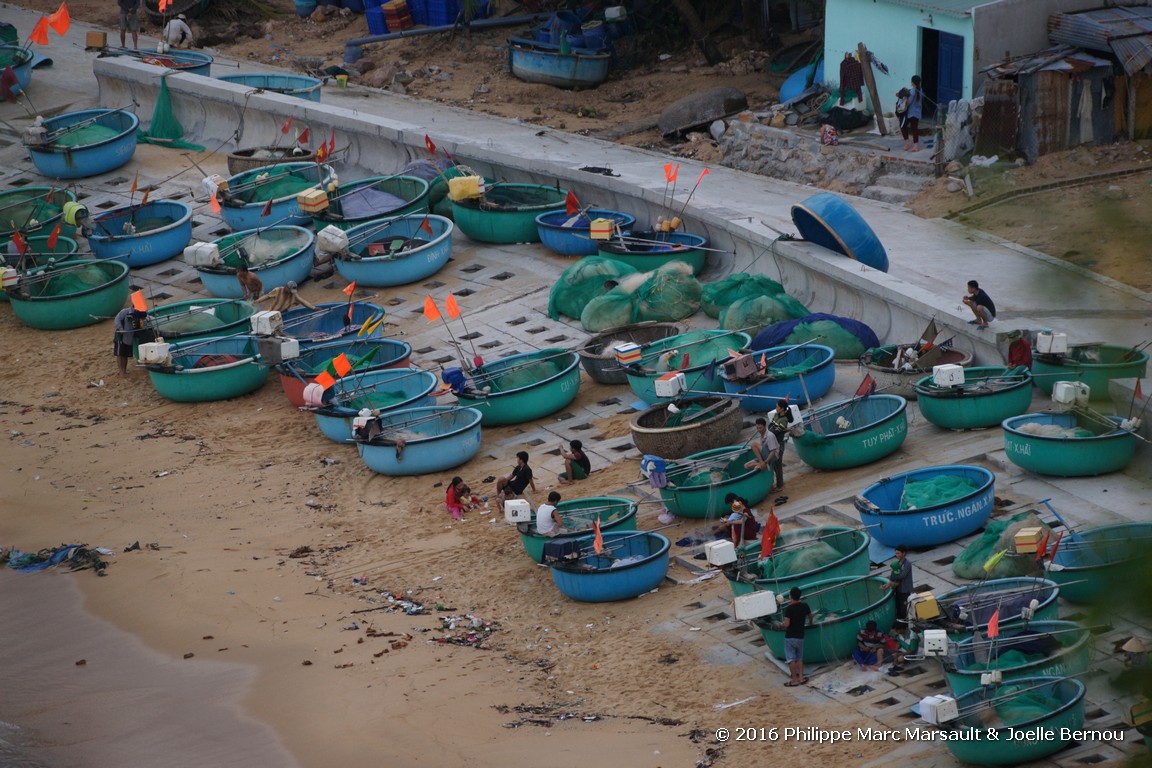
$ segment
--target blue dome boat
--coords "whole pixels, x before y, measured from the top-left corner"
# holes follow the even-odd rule
[[[96,216],[93,221],[95,231],[87,239],[97,258],[123,260],[129,267],[136,268],[161,262],[181,254],[190,241],[192,234],[192,207],[179,201],[157,201],[139,205],[114,209]]]
[[[872,463],[891,455],[903,445],[908,433],[907,400],[895,395],[871,395],[867,397],[836,401],[806,412],[803,417],[804,432],[791,440],[796,454],[808,465],[821,470],[841,470]]]
[[[877,541],[891,548],[903,544],[915,549],[926,548],[956,540],[981,528],[987,521],[994,506],[994,475],[983,467],[967,465],[948,465],[924,468],[888,477],[866,488],[855,500],[855,506],[863,524]]]
[[[366,287],[392,287],[420,281],[438,272],[451,259],[454,224],[444,216],[416,214],[389,220],[364,223],[348,230],[349,247],[347,253],[338,254],[335,260],[336,269],[345,279]],[[425,221],[431,230],[431,235],[423,228]]]
[[[481,412],[475,409],[440,406],[430,406],[383,413],[378,417],[380,433],[369,440],[355,438],[358,451],[366,466],[378,473],[391,476],[409,476],[443,472],[468,462],[478,453],[481,442]]]
[[[850,258],[882,272],[888,272],[889,263],[886,251],[873,230],[854,208],[839,197],[831,193],[820,193],[792,206],[791,212],[792,218],[803,239]]]
[[[556,561],[550,568],[556,587],[568,598],[582,602],[609,602],[635,598],[658,587],[666,576],[669,566],[670,540],[657,533],[642,531],[611,531],[602,533],[603,549],[599,555],[594,552],[594,538],[590,536],[574,539],[579,550],[577,559]]]
[[[489,362],[469,372],[471,387],[456,394],[460,404],[477,408],[482,412],[484,427],[524,423],[559,411],[574,400],[578,392],[580,381],[579,357],[575,352],[555,348],[514,355]]]
[[[731,378],[724,370],[718,371],[726,393],[738,397],[742,409],[753,412],[766,412],[774,410],[779,400],[786,399],[791,403],[809,404],[827,394],[832,388],[835,378],[835,353],[832,348],[815,343],[797,347],[776,347],[750,352],[756,364],[764,367],[751,377],[740,379]]]
[[[352,302],[328,302],[317,304],[317,311],[298,306],[282,314],[285,335],[298,339],[302,353],[312,346],[337,341],[353,336],[361,340],[378,338],[382,336],[383,323],[379,322],[384,316],[385,310],[378,305],[363,301]],[[403,347],[411,348],[404,342]]]
[[[1002,423],[1006,455],[1014,464],[1037,474],[1064,477],[1085,477],[1102,475],[1123,470],[1135,457],[1138,439],[1134,433],[1121,427],[1123,419],[1116,416],[1098,416],[1088,413],[1064,412],[1060,413],[1031,413],[1007,419]]]
[[[123,110],[94,109],[68,113],[46,120],[43,125],[47,132],[46,143],[42,145],[26,145],[29,156],[40,174],[53,179],[76,179],[100,175],[119,168],[131,160],[136,149],[139,121],[135,114]]]
[[[353,420],[363,408],[382,413],[435,405],[435,398],[432,393],[439,383],[435,373],[412,368],[390,368],[343,377],[325,392],[324,405],[309,409],[325,437],[335,442],[346,443],[352,439]]]
[[[236,74],[217,76],[218,80],[257,90],[291,96],[309,101],[320,102],[322,81],[315,78],[297,75],[271,74],[251,74]]]
[[[301,283],[311,274],[316,235],[311,231],[299,226],[282,225],[243,231],[214,240],[220,251],[222,263],[210,266],[196,268],[205,289],[215,297],[239,299],[244,296],[236,275],[236,268],[244,258],[249,263],[250,271],[260,279],[266,292],[291,282]]]
[[[624,498],[598,496],[561,501],[557,506],[567,537],[592,533],[594,519],[599,521],[602,532],[615,531],[635,531],[638,506],[636,501]],[[527,555],[535,562],[542,563],[546,543],[553,541],[556,537],[538,533],[535,518],[530,522],[516,524],[522,545]]]
[[[619,231],[627,230],[636,222],[635,217],[629,214],[606,209],[591,209],[570,215],[565,211],[552,211],[538,215],[536,222],[541,243],[554,252],[566,256],[581,256],[596,255],[598,251],[598,241],[591,238],[591,222],[595,219],[605,219],[613,221]]]
[[[308,189],[326,188],[334,177],[331,166],[308,163],[290,162],[264,168],[258,168],[235,175],[228,179],[228,191],[220,196],[221,216],[233,231],[248,230],[283,225],[308,225],[312,223],[312,216],[302,211],[298,203],[298,194]],[[270,199],[271,207],[268,213],[263,214]]]

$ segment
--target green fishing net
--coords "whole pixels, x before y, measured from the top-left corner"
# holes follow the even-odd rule
[[[166,76],[162,76],[150,126],[147,131],[141,128],[137,132],[137,142],[149,143],[167,147],[202,152],[206,150],[200,145],[183,141],[183,128],[175,116],[172,106]]]
[[[1009,650],[999,654],[999,662],[975,662],[969,665],[967,669],[978,670],[999,669],[1004,670],[1022,666],[1037,661],[1041,661],[1048,657],[1045,653],[1026,653],[1016,650]]]
[[[370,365],[378,350],[378,346],[373,346],[368,352],[361,356],[348,358],[354,372]],[[329,359],[313,366],[304,373],[308,376],[315,376],[323,371],[327,371],[333,378],[338,378],[333,359]]]
[[[769,296],[784,293],[784,289],[781,284],[762,275],[753,275],[742,272],[733,274],[721,280],[704,285],[702,291],[701,308],[709,317],[719,318],[722,310],[739,299],[761,296]]]
[[[967,546],[952,563],[953,572],[959,577],[965,579],[1003,578],[1019,576],[1036,575],[1041,569],[1033,556],[1004,557],[987,573],[982,566],[996,553],[1003,550],[1014,551],[1014,536],[1021,528],[1038,527],[1042,529],[1042,538],[1049,530],[1039,519],[1034,512],[1025,511],[1008,518],[988,522],[980,537]]]
[[[170,318],[161,316],[156,319],[160,335],[187,335],[209,331],[223,326],[227,324],[210,311],[187,312]]]
[[[825,541],[817,541],[797,549],[782,551],[760,562],[759,569],[764,579],[783,578],[808,572],[828,565],[842,558],[843,554]]]
[[[119,136],[122,131],[117,129],[97,124],[92,124],[81,128],[72,130],[56,139],[53,144],[60,147],[73,147],[100,143]]]
[[[714,406],[691,401],[687,401],[687,403],[681,406],[679,412],[675,413],[668,413],[662,428],[671,428],[693,423],[705,417],[702,414],[714,415],[718,412]]]
[[[805,317],[810,314],[809,310],[785,292],[770,296],[761,295],[737,299],[720,312],[720,327],[724,329],[744,331],[752,335],[775,323]]]
[[[46,278],[40,275],[31,277],[28,285],[30,295],[39,297],[50,296],[63,296],[83,292],[108,283],[110,279],[109,270],[98,265],[90,265],[68,268],[64,265],[67,269],[51,276]]]
[[[526,387],[556,375],[562,371],[568,362],[567,356],[558,356],[551,359],[542,360],[518,365],[506,372],[499,372],[489,378],[482,375],[477,379],[477,385],[483,387],[490,387],[491,393],[506,392]]]
[[[691,267],[683,262],[671,261],[651,272],[624,276],[616,287],[590,301],[579,316],[585,330],[595,333],[614,327],[645,321],[677,321],[694,314],[700,307],[701,285],[692,274]]]
[[[1061,707],[1062,703],[1058,698],[1046,695],[1040,690],[1020,694],[994,707],[995,713],[1004,725],[1014,725],[1049,716]],[[1020,686],[1002,686],[997,692],[997,696],[1005,696],[1015,691],[1024,689]]]
[[[927,480],[908,481],[904,484],[899,510],[916,510],[947,503],[959,499],[972,493],[979,489],[979,483],[960,476],[943,475]]]
[[[634,274],[638,271],[633,267],[617,260],[595,256],[590,256],[582,259],[566,269],[554,286],[550,295],[548,313],[551,318],[557,320],[561,314],[573,318],[580,318],[583,311],[591,300],[609,291],[625,275]]]
[[[645,352],[641,361],[641,367],[651,370],[682,370],[726,359],[731,349],[738,345],[739,341],[734,334],[721,334],[700,330],[677,335],[675,348],[664,344]]]
[[[403,391],[383,391],[377,390],[370,395],[354,398],[347,403],[348,407],[359,410],[365,408],[383,410],[388,409],[405,401],[411,399],[411,396]]]
[[[289,172],[281,170],[266,171],[244,180],[233,196],[246,203],[258,203],[296,196],[301,192],[316,186],[316,171],[312,169]]]
[[[827,320],[820,320],[809,323],[799,323],[780,346],[792,346],[812,341],[818,337],[823,336],[818,343],[834,350],[836,359],[857,359],[865,352],[865,346],[856,336],[833,321]]]
[[[310,238],[296,230],[272,229],[241,237],[229,236],[218,241],[222,261],[226,266],[234,268],[244,263],[252,267],[274,262],[293,254],[305,246]]]

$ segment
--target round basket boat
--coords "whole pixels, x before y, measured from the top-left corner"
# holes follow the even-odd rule
[[[1064,477],[1081,477],[1096,476],[1124,470],[1135,456],[1138,440],[1134,433],[1121,428],[1121,417],[1072,412],[1059,413],[1032,413],[1005,419],[1002,424],[1007,457],[1015,464],[1036,474]]]
[[[25,271],[14,288],[8,289],[7,294],[18,319],[29,327],[46,330],[62,330],[88,326],[114,317],[124,305],[129,295],[129,267],[120,261],[71,260],[64,263]]]
[[[599,555],[594,552],[592,536],[576,539],[579,555],[577,559],[561,561],[551,566],[552,577],[558,589],[568,598],[582,602],[608,602],[635,598],[658,587],[666,576],[669,565],[670,541],[662,535],[650,532],[615,531],[602,533],[603,550]]]
[[[632,531],[636,529],[637,502],[628,499],[616,497],[588,497],[561,502],[555,507],[563,520],[564,537],[582,534],[593,530],[593,520],[598,520],[603,533],[611,531]],[[527,523],[521,523],[517,525],[524,550],[533,561],[539,563],[543,561],[545,544],[557,537],[538,533],[534,521]]]
[[[1059,356],[1036,354],[1033,361],[1032,371],[1036,386],[1050,396],[1056,382],[1063,380],[1078,381],[1088,385],[1090,389],[1090,396],[1095,399],[1108,399],[1108,381],[1119,378],[1142,378],[1146,375],[1149,356],[1146,351],[1119,345],[1096,344],[1070,347],[1067,354]]]
[[[20,47],[12,45],[1,45],[0,50],[0,71],[7,67],[12,67],[20,91],[26,91],[31,81],[33,69],[32,64],[34,55],[29,48]]]
[[[61,225],[61,236],[74,238],[75,226],[63,220],[63,207],[69,203],[76,204],[76,195],[73,191],[47,186],[28,186],[0,191],[0,210],[3,214],[0,218],[0,245],[6,247],[15,232],[19,231],[24,239],[36,236],[49,236],[57,224]]]
[[[99,56],[126,56],[135,58],[146,64],[185,74],[193,74],[207,77],[211,75],[211,66],[214,60],[211,55],[196,51],[172,49],[162,53],[154,49],[150,50],[134,50],[123,48],[115,48],[102,52]],[[158,23],[163,28],[164,21]]]
[[[826,526],[801,528],[782,533],[777,538],[771,557],[760,559],[762,542],[758,541],[741,546],[738,551],[738,561],[723,571],[735,596],[739,596],[759,590],[769,590],[779,595],[787,595],[791,587],[833,578],[866,576],[870,570],[869,546],[871,539],[867,532],[842,526]]]
[[[468,373],[473,387],[457,393],[458,402],[462,405],[477,407],[482,412],[484,427],[524,423],[555,413],[573,401],[578,393],[580,378],[579,362],[576,353],[566,350],[552,348],[512,356],[488,362]]]
[[[1024,610],[1033,612],[1029,622],[1057,620],[1060,587],[1052,580],[1029,577],[1009,577],[970,584],[947,591],[936,597],[942,615],[933,621],[933,626],[945,626],[949,632],[967,636],[976,631],[985,631],[993,614],[999,611],[999,626],[1003,629],[1025,624]],[[1034,600],[1038,604],[1034,610],[1030,607]]]
[[[673,323],[646,322],[609,329],[593,336],[577,350],[584,369],[593,380],[602,384],[627,384],[628,378],[620,363],[616,360],[614,347],[622,343],[633,343],[641,346],[663,339],[684,333],[683,326]]]
[[[944,663],[944,672],[953,693],[958,695],[981,687],[981,676],[991,670],[998,670],[1004,682],[1014,681],[1022,677],[1041,676],[1062,677],[1080,675],[1088,670],[1092,654],[1092,635],[1090,630],[1074,622],[1053,620],[1049,621],[1033,621],[1024,626],[1006,628],[995,641],[971,636],[950,646],[950,652]]]
[[[812,623],[805,628],[803,663],[814,664],[849,657],[857,647],[856,637],[869,621],[875,621],[880,631],[888,633],[895,621],[895,603],[893,591],[882,588],[889,582],[881,576],[855,576],[820,580],[801,586],[802,599],[812,610]],[[779,659],[785,659],[785,643],[782,610],[773,616],[756,619],[755,623],[772,654]]]
[[[29,156],[40,174],[54,179],[76,179],[100,175],[120,167],[132,159],[137,145],[138,118],[132,113],[122,110],[93,109],[68,113],[46,120],[43,125],[47,132],[47,143],[42,145],[26,145]]]
[[[816,344],[792,347],[774,347],[751,352],[753,361],[759,365],[756,372],[747,377],[733,378],[726,370],[719,371],[725,392],[738,398],[742,409],[753,412],[765,412],[774,410],[779,399],[806,405],[826,395],[832,388],[835,378],[835,352],[832,348]]]
[[[173,343],[205,338],[218,337],[247,332],[250,326],[250,319],[257,307],[245,301],[234,299],[220,299],[208,298],[167,304],[150,309],[148,321],[153,331],[167,342]]]
[[[216,79],[244,87],[272,93],[277,93],[315,102],[321,102],[321,88],[323,81],[315,78],[298,75],[270,74],[253,74],[236,74],[217,76]]]
[[[230,175],[238,175],[253,170],[273,166],[278,166],[287,161],[313,163],[317,160],[315,150],[293,147],[264,146],[260,147],[238,149],[227,156],[227,167]]]
[[[923,468],[885,478],[867,488],[855,499],[855,506],[863,524],[877,541],[891,548],[903,544],[912,548],[926,548],[956,540],[981,528],[987,521],[994,505],[994,475],[983,467],[967,465],[947,465]]]
[[[653,342],[644,346],[640,363],[624,367],[628,383],[635,395],[649,405],[668,402],[674,398],[656,396],[655,381],[669,372],[679,370],[685,375],[685,388],[689,394],[704,394],[723,391],[724,381],[716,370],[718,363],[728,358],[731,351],[745,348],[750,342],[750,336],[741,332],[718,330],[697,330]]]
[[[153,386],[162,397],[178,402],[208,402],[230,399],[250,393],[260,388],[268,377],[269,368],[260,362],[256,336],[237,335],[184,342],[171,346],[169,365],[146,365]]]
[[[969,366],[973,359],[972,353],[953,348],[941,349],[939,353],[928,359],[932,364],[928,368],[918,367],[893,367],[897,360],[897,354],[911,346],[906,345],[889,345],[867,350],[859,359],[861,364],[873,378],[877,388],[885,393],[898,395],[908,400],[917,399],[916,382],[932,372],[931,367],[942,365],[959,365],[963,367]]]
[[[453,201],[453,218],[460,231],[473,240],[484,243],[506,244],[539,242],[540,237],[535,218],[541,213],[565,207],[567,190],[542,185],[497,183],[489,187],[482,197]]]
[[[95,231],[87,239],[96,257],[103,259],[118,259],[135,268],[156,264],[181,254],[190,241],[192,234],[192,207],[182,202],[174,201],[153,201],[145,204],[114,209],[96,216],[93,221]]]
[[[1006,684],[973,689],[955,699],[962,716],[944,725],[950,732],[944,742],[950,753],[958,760],[968,764],[994,766],[1030,763],[1053,755],[1073,742],[1072,732],[1083,729],[1085,722],[1084,698],[1087,688],[1077,679],[1054,677],[1025,677]],[[1043,735],[1038,738],[1021,738],[1022,733]]]
[[[957,430],[981,429],[998,425],[1005,419],[1025,413],[1031,404],[1033,376],[1026,368],[1012,369],[1002,366],[969,368],[965,370],[965,383],[958,386],[942,387],[935,384],[932,376],[926,376],[915,384],[919,410],[928,421],[943,428]]]
[[[350,337],[355,337],[362,340],[380,338],[383,334],[383,318],[386,311],[378,305],[365,301],[327,302],[317,304],[314,310],[299,305],[283,313],[284,335],[298,339],[302,352],[314,345],[329,343]]]
[[[3,265],[19,269],[22,262],[25,270],[54,263],[59,264],[73,259],[80,245],[72,238],[61,236],[57,237],[55,242],[52,246],[48,245],[49,237],[43,236],[26,238],[27,248],[24,254],[14,253],[6,249],[3,252]]]
[[[635,217],[626,213],[605,209],[590,209],[573,215],[563,211],[553,211],[541,214],[536,217],[536,222],[540,239],[543,245],[556,253],[566,256],[582,256],[595,255],[598,250],[598,241],[592,238],[591,225],[593,220],[604,219],[614,223],[617,230],[624,230],[635,223]]]
[[[365,178],[341,185],[333,193],[329,193],[329,202],[327,208],[313,215],[313,227],[318,231],[330,225],[347,230],[360,225],[388,218],[428,213],[428,182],[414,176],[394,175]]]
[[[707,251],[703,249],[707,244],[707,238],[696,234],[681,232],[628,232],[623,237],[597,243],[599,256],[623,262],[643,272],[651,271],[673,261],[683,262],[689,265],[694,275],[702,270],[706,261]]]
[[[889,263],[886,251],[873,230],[854,208],[833,193],[819,193],[792,207],[791,216],[803,239],[850,258],[882,272],[888,272]]]
[[[356,439],[356,444],[361,458],[369,469],[381,474],[392,476],[412,476],[447,471],[471,460],[479,451],[481,440],[481,412],[473,408],[431,406],[383,413],[378,417],[381,433],[370,440]]]
[[[439,381],[434,373],[412,368],[391,368],[372,371],[339,379],[324,394],[324,405],[310,408],[322,433],[330,440],[341,443],[352,441],[354,418],[365,408],[377,414],[435,405],[435,398],[431,393],[437,388]]]
[[[333,342],[310,345],[302,349],[299,357],[279,363],[276,367],[284,393],[293,406],[300,407],[307,405],[304,393],[305,387],[314,382],[319,374],[327,370],[331,376],[336,373],[331,362],[342,354],[351,366],[351,371],[343,376],[356,380],[363,374],[378,370],[408,367],[412,349],[407,342],[381,338],[360,338],[352,337]]]
[[[1126,523],[1115,525],[1103,526],[1075,533],[1062,539],[1055,558],[1049,567],[1048,578],[1060,585],[1060,595],[1071,603],[1096,603],[1106,596],[1118,594],[1131,585],[1143,585],[1140,571],[1146,562],[1152,549],[1152,523]]]
[[[268,169],[260,168],[234,175],[227,180],[228,191],[221,195],[221,216],[233,232],[284,225],[310,225],[313,217],[299,209],[298,194],[311,189],[326,188],[333,178],[331,166],[289,161]]]
[[[251,272],[260,279],[266,292],[291,282],[303,282],[312,271],[314,249],[316,236],[313,232],[298,226],[282,225],[242,231],[214,240],[222,257],[221,263],[210,266],[196,266],[197,271],[205,289],[215,297],[238,299],[243,297],[243,291],[236,277],[236,268],[247,259]]]
[[[432,276],[445,266],[451,257],[454,226],[451,220],[437,215],[417,214],[390,220],[365,223],[347,230],[349,245],[347,252],[336,255],[335,268],[345,279],[366,287],[389,287],[414,283]]]
[[[855,398],[833,402],[806,413],[802,422],[804,431],[792,440],[797,455],[808,465],[821,470],[840,470],[868,464],[889,456],[903,445],[908,432],[907,402],[904,398],[893,395],[873,395],[863,398]]]
[[[660,496],[669,511],[681,517],[703,519],[719,516],[726,509],[723,500],[728,493],[734,493],[754,505],[766,498],[774,483],[774,477],[771,471],[745,467],[748,463],[756,461],[754,451],[744,446],[727,446],[697,453],[666,465],[667,486],[660,489]]]
[[[630,424],[633,443],[641,454],[658,456],[665,459],[677,459],[711,449],[732,444],[738,440],[742,428],[744,415],[736,402],[730,398],[700,397],[679,402],[677,413],[673,413],[663,404],[650,407],[634,416]]]

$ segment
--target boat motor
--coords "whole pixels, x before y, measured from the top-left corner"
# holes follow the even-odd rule
[[[80,203],[73,201],[64,202],[62,209],[64,223],[75,227],[79,230],[80,234],[86,238],[90,237],[94,230],[89,213],[88,209]]]

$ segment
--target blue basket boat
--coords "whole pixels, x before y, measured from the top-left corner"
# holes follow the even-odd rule
[[[606,209],[590,209],[573,215],[563,211],[553,211],[541,214],[535,218],[540,239],[543,245],[558,254],[568,256],[584,256],[598,254],[598,241],[591,238],[591,222],[595,219],[606,219],[614,222],[619,232],[628,229],[636,222],[635,217],[629,214]]]
[[[477,407],[482,412],[484,426],[516,424],[534,420],[559,411],[574,400],[578,392],[580,381],[579,356],[573,351],[552,348],[514,355],[489,362],[469,372],[471,387],[457,393],[457,398],[461,405]]]
[[[936,596],[942,616],[929,621],[935,626],[942,626],[963,639],[978,630],[984,632],[993,614],[999,610],[999,624],[1002,629],[1026,624],[1025,614],[1031,612],[1031,616],[1027,621],[1049,621],[1058,619],[1058,600],[1061,590],[1053,580],[1030,577],[1010,577],[974,583],[952,589]],[[1034,600],[1037,607],[1031,608]]]
[[[592,536],[573,539],[578,549],[578,558],[558,561],[551,565],[552,578],[558,589],[568,598],[582,602],[608,602],[635,598],[658,587],[666,576],[669,566],[670,541],[656,532],[611,531],[602,533],[603,549],[600,554],[594,553]]]
[[[388,287],[408,284],[425,279],[439,271],[451,259],[453,222],[443,216],[418,214],[405,216],[392,220],[366,223],[347,230],[349,245],[347,253],[338,254],[335,260],[336,270],[346,279],[366,287]],[[425,221],[432,234],[424,229]]]
[[[221,195],[221,216],[233,231],[238,231],[284,225],[310,225],[313,217],[299,209],[298,193],[311,189],[326,188],[332,179],[333,173],[331,166],[308,163],[289,162],[270,167],[253,169],[228,178],[228,191]],[[263,214],[270,199],[271,207],[268,213]]]
[[[356,437],[358,451],[366,466],[377,473],[393,476],[408,476],[443,472],[461,465],[472,459],[479,451],[481,440],[481,412],[475,409],[440,406],[430,406],[383,413],[378,417],[380,433],[369,441]]]
[[[7,252],[7,245],[15,232],[19,231],[24,238],[50,235],[57,223],[61,224],[61,236],[72,238],[75,233],[75,226],[63,221],[63,208],[69,203],[77,206],[75,193],[69,190],[37,185],[16,188],[0,191],[0,244]]]
[[[150,364],[146,366],[154,388],[163,397],[178,402],[209,402],[235,398],[259,389],[268,377],[269,368],[260,362],[256,336],[238,335],[182,342],[171,346],[169,364]]]
[[[343,377],[325,392],[324,405],[310,408],[322,433],[331,441],[345,443],[352,439],[353,419],[364,409],[382,413],[435,405],[435,398],[432,393],[439,383],[435,373],[411,368],[390,368]]]
[[[703,249],[708,241],[704,236],[683,232],[644,232],[627,232],[624,236],[605,241],[597,241],[599,255],[626,263],[642,272],[651,271],[673,261],[684,262],[690,266],[694,275],[699,273],[705,265],[708,252]]]
[[[866,488],[854,501],[862,522],[878,542],[890,547],[904,544],[912,548],[925,548],[953,541],[980,529],[987,521],[994,506],[994,475],[983,467],[967,465],[947,465],[924,468],[888,477]]]
[[[361,339],[374,339],[382,336],[383,323],[379,322],[384,316],[385,310],[378,305],[363,301],[349,302],[328,302],[317,304],[315,310],[298,306],[283,313],[284,335],[298,339],[302,353],[311,346],[333,342],[350,337]]]
[[[452,200],[452,217],[459,231],[473,240],[484,243],[506,244],[538,242],[540,237],[536,221],[538,214],[548,211],[565,208],[567,190],[543,185],[519,183],[496,183],[488,185],[482,197]]]
[[[1134,433],[1121,428],[1122,418],[1115,416],[1095,415],[1091,413],[1064,412],[1060,413],[1031,413],[1007,419],[1002,422],[1006,455],[1014,464],[1037,474],[1064,477],[1084,477],[1101,475],[1123,470],[1135,457],[1138,439]]]
[[[312,231],[299,226],[282,225],[242,231],[214,240],[222,257],[221,263],[211,266],[197,266],[197,271],[205,289],[214,296],[222,298],[243,298],[243,292],[236,276],[236,267],[247,260],[251,272],[260,279],[266,292],[291,282],[301,283],[311,274],[316,236]]]
[[[728,358],[731,351],[743,349],[750,343],[750,336],[741,332],[718,330],[698,330],[658,340],[643,346],[641,362],[624,367],[629,386],[637,397],[650,405],[670,401],[671,398],[658,397],[655,392],[655,380],[667,373],[678,370],[684,373],[686,390],[694,394],[707,394],[723,391],[724,382],[714,365]]]
[[[120,260],[135,268],[158,263],[181,254],[190,241],[192,234],[192,207],[179,201],[154,201],[147,204],[114,209],[96,216],[93,221],[95,231],[87,239],[97,258]]]
[[[1048,578],[1060,585],[1060,595],[1070,602],[1080,604],[1097,602],[1109,595],[1115,595],[1129,585],[1142,583],[1140,572],[1152,552],[1152,523],[1124,523],[1115,525],[1103,526],[1064,536],[1061,540],[1055,557],[1048,570]]]
[[[34,55],[29,48],[20,47],[12,45],[2,45],[0,49],[0,72],[6,67],[11,66],[16,77],[20,91],[26,91],[32,78]]]
[[[329,369],[330,362],[339,355],[345,355],[352,367],[351,371],[344,376],[352,377],[372,371],[391,368],[407,368],[412,349],[409,343],[380,337],[355,337],[349,336],[333,342],[304,345],[299,357],[276,365],[282,387],[290,403],[298,408],[307,405],[304,389],[323,371]],[[336,375],[333,369],[329,375]]]
[[[315,78],[297,75],[271,74],[232,74],[215,77],[219,80],[261,91],[281,94],[315,102],[320,102],[322,81]]]
[[[125,304],[129,293],[129,270],[126,264],[114,261],[70,260],[64,263],[41,267],[21,273],[16,286],[8,289],[7,294],[17,318],[28,327],[46,330],[63,330],[83,327],[113,318]]]
[[[744,446],[728,446],[700,452],[672,462],[665,467],[668,486],[660,489],[660,497],[670,512],[681,517],[700,519],[718,516],[726,508],[722,501],[728,493],[733,493],[745,499],[753,506],[766,498],[774,483],[772,471],[745,467],[756,459],[752,450]]]
[[[1089,629],[1073,622],[1053,620],[1049,621],[1031,621],[1026,625],[1008,627],[994,640],[974,636],[966,638],[950,646],[950,651],[944,662],[944,672],[953,693],[958,695],[981,687],[981,676],[991,670],[998,670],[1005,682],[1033,676],[1075,676],[1088,671],[1092,653],[1092,635]]]
[[[738,596],[761,590],[769,590],[779,595],[786,595],[792,587],[832,578],[866,576],[870,569],[869,547],[871,539],[867,532],[842,526],[803,527],[782,533],[778,536],[772,557],[760,559],[762,542],[757,541],[741,546],[737,562],[723,571],[734,594]]]
[[[121,110],[94,109],[67,113],[45,121],[43,126],[47,131],[47,142],[42,145],[25,145],[28,153],[38,172],[47,177],[58,179],[74,179],[95,176],[111,171],[122,166],[132,159],[137,145],[138,118],[132,113]]]
[[[567,89],[593,88],[606,80],[610,69],[612,55],[608,52],[577,48],[564,52],[559,46],[521,38],[513,38],[509,47],[510,66],[513,76],[525,82],[547,84]]]
[[[804,432],[791,440],[797,455],[808,465],[821,470],[840,470],[868,464],[889,456],[903,445],[908,433],[907,402],[904,398],[893,395],[872,395],[867,397],[836,401],[806,412],[803,418]]]
[[[889,263],[886,251],[873,230],[854,208],[839,197],[831,193],[819,193],[792,207],[791,212],[792,218],[803,239],[850,258],[882,272],[888,272]]]
[[[394,175],[371,177],[340,185],[334,192],[330,192],[328,207],[313,215],[313,224],[317,232],[329,224],[347,230],[362,224],[412,214],[427,214],[429,209],[428,204],[429,183],[424,180],[413,176]]]
[[[915,384],[919,409],[928,421],[943,428],[956,430],[981,429],[998,425],[1005,419],[1025,413],[1031,404],[1033,376],[1026,368],[1012,369],[1002,366],[966,368],[964,385],[942,387],[935,384],[932,376],[926,376]]]
[[[787,399],[791,403],[808,404],[826,395],[832,388],[835,378],[835,352],[831,347],[815,344],[808,344],[800,347],[775,347],[751,352],[755,362],[762,367],[751,377],[739,379],[733,378],[723,369],[718,372],[723,381],[724,392],[738,397],[742,409],[753,412],[765,412],[773,410],[779,400]]]

